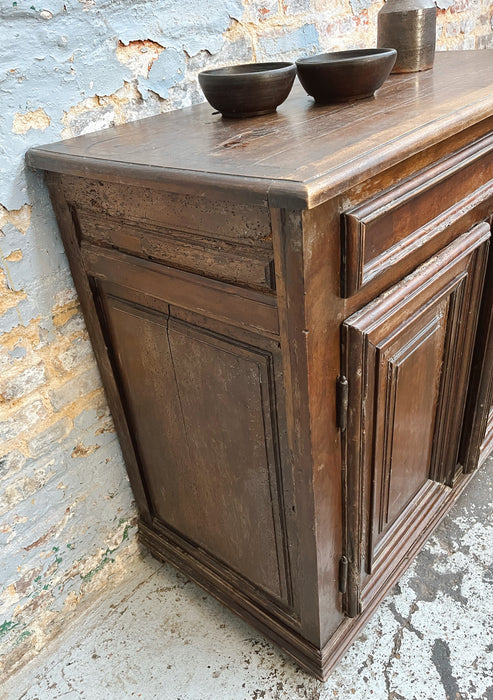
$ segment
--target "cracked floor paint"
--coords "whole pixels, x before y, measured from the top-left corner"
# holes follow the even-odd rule
[[[493,569],[493,462],[491,458],[424,548],[409,571],[400,580],[325,684],[312,679],[265,639],[170,566],[160,564],[147,555],[135,561],[125,583],[108,593],[69,633],[62,636],[39,658],[2,686],[1,700],[49,700],[82,698],[86,700],[141,698],[148,700],[324,700],[353,698],[359,700],[493,700]]]

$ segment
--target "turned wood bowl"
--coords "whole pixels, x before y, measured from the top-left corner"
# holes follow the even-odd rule
[[[296,68],[293,63],[285,62],[246,64],[208,70],[199,73],[198,77],[201,88],[208,102],[225,117],[236,118],[261,115],[275,112],[277,107],[286,99],[291,89],[296,73]]]
[[[303,58],[296,61],[296,66],[299,80],[307,93],[313,97],[318,104],[325,104],[349,101],[371,97],[378,88],[382,85],[389,75],[394,65],[397,54],[396,50],[391,48],[351,50],[327,53]]]

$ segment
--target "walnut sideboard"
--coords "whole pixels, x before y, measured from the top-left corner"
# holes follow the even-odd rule
[[[492,257],[488,255],[493,209],[493,51],[438,53],[433,71],[392,76],[371,100],[317,108],[298,85],[275,115],[239,120],[224,120],[206,103],[28,151],[28,164],[44,171],[126,462],[139,513],[141,538],[155,555],[175,565],[261,631],[316,676],[324,678],[484,460],[492,442]]]

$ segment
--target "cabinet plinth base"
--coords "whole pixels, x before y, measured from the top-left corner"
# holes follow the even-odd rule
[[[188,545],[186,550],[160,532],[156,532],[143,522],[139,520],[139,539],[156,559],[171,564],[216,598],[249,624],[253,626],[279,647],[300,666],[320,680],[325,681],[353,641],[359,634],[371,617],[382,600],[412,563],[429,536],[447,514],[474,476],[475,473],[458,476],[453,489],[446,489],[436,506],[433,518],[425,529],[378,590],[373,593],[371,602],[357,618],[345,618],[326,644],[320,648],[303,638],[285,622],[275,617],[268,610],[256,603],[223,575],[216,573],[193,556]]]

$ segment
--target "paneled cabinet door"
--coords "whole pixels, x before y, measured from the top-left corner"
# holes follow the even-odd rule
[[[99,311],[100,321],[133,445],[133,450],[153,522],[153,528],[208,569],[225,577],[239,590],[283,611],[292,609],[286,510],[282,452],[285,444],[285,422],[279,397],[282,393],[282,365],[278,342],[238,327],[191,312],[184,306],[202,290],[195,278],[146,261],[130,260],[129,256],[114,254],[114,266],[107,264],[103,253],[86,253],[86,264],[93,275],[92,284]],[[125,279],[118,266],[125,264]],[[153,275],[159,282],[152,286]]]
[[[483,293],[476,337],[476,341],[473,358],[459,456],[459,460],[465,472],[472,472],[482,463],[489,453],[493,444],[493,292],[493,249],[490,247],[485,286]]]
[[[457,457],[476,325],[483,283],[490,231],[486,224],[479,224],[399,283],[352,316],[343,325],[343,371],[348,380],[349,397],[347,426],[343,441],[345,537],[345,554],[348,560],[348,581],[344,600],[346,613],[351,617],[359,614],[388,576],[427,533],[434,522],[445,492],[453,483],[457,470]]]
[[[108,385],[116,390],[108,394],[111,408],[118,421],[122,447],[132,481],[139,486],[138,508],[142,519],[141,532],[153,551],[170,559],[204,585],[235,604],[261,607],[292,626],[298,626],[297,601],[292,579],[291,557],[297,557],[294,529],[293,492],[287,447],[282,357],[278,333],[278,316],[275,296],[232,285],[116,251],[83,242],[80,252],[90,284],[106,349],[102,364]]]

